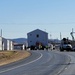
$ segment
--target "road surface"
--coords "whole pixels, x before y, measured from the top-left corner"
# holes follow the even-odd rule
[[[71,60],[69,64],[60,75],[75,75],[75,52],[65,52],[65,54],[67,54],[70,58]]]
[[[14,63],[8,64],[10,65],[1,66],[0,69],[0,75],[66,75],[66,74],[69,75],[69,74],[66,73],[68,72],[68,68],[69,70],[72,65],[73,68],[74,64],[75,61],[74,61],[70,59],[75,59],[73,56],[73,53],[69,53],[65,52],[61,53],[63,52],[53,51],[44,51],[40,50],[42,51],[31,51],[32,55],[26,59],[24,59],[20,61]],[[74,72],[70,72],[72,73]],[[71,75],[73,74],[70,74]]]

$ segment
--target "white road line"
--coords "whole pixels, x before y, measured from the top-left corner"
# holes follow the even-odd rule
[[[41,56],[40,57],[28,63],[15,67],[7,69],[8,70],[0,71],[0,74],[3,73],[16,69],[26,65],[28,65],[32,63],[37,61],[43,57],[43,54],[41,53],[40,52]]]

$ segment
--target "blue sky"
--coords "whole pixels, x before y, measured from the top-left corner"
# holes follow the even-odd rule
[[[50,39],[50,34],[51,34],[53,39],[56,38],[54,39],[60,38],[60,32],[62,33],[62,37],[67,37],[71,38],[70,33],[73,27],[75,30],[75,0],[0,0],[0,29],[4,30],[3,31],[3,37],[8,38],[14,38],[25,37],[25,38],[27,37],[27,33],[31,31],[36,29],[40,29],[45,31],[49,33],[49,37]]]

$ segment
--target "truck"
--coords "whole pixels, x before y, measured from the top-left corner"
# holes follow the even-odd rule
[[[65,38],[64,37],[61,41],[60,47],[60,51],[65,51],[63,50],[68,51],[72,51],[73,50],[72,47],[70,40],[69,40]]]

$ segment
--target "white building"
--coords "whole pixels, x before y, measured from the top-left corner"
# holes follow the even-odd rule
[[[0,50],[13,50],[13,45],[12,41],[6,39],[0,36]]]
[[[44,31],[37,29],[33,31],[32,31],[27,34],[28,40],[28,45],[29,47],[34,46],[38,46],[36,45],[42,44],[44,46],[48,46],[48,33]]]
[[[7,40],[7,50],[13,50],[14,49],[13,42],[11,40]]]

